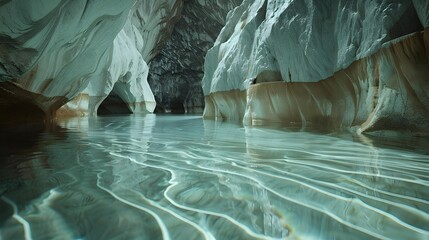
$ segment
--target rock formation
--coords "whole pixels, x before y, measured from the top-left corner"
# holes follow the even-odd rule
[[[221,29],[225,24],[225,20],[228,12],[240,4],[242,0],[223,1],[203,0],[197,1],[185,1],[180,19],[175,26],[170,38],[160,52],[150,63],[149,81],[155,96],[160,111],[185,112],[202,111],[204,104],[204,98],[201,87],[201,80],[204,74],[203,72],[204,56],[209,48],[212,47]]]
[[[202,100],[204,96],[206,118],[238,119],[249,125],[276,123],[298,126],[321,126],[333,128],[354,128],[360,132],[377,132],[381,130],[402,130],[414,133],[427,132],[429,125],[429,88],[427,78],[429,74],[429,2],[424,0],[381,0],[357,1],[335,0],[324,1],[236,0],[227,2],[203,0],[194,1],[176,0],[76,1],[10,0],[0,2],[0,110],[2,119],[45,119],[60,115],[69,115],[153,112],[157,103],[147,81],[149,77],[161,109],[179,112],[196,111],[203,106]],[[218,37],[206,56],[203,70],[203,55]],[[202,92],[198,83],[204,74]]]
[[[230,14],[213,48],[209,50],[205,60],[203,86],[206,105],[204,116],[208,118],[238,119],[249,125],[276,123],[298,126],[320,126],[334,128],[354,127],[357,131],[374,132],[381,130],[404,130],[416,133],[427,132],[429,116],[429,29],[429,3],[423,0],[409,1],[349,1],[341,0],[319,1],[267,1],[263,0],[253,1],[246,0]]]
[[[7,114],[13,118],[52,118],[60,107],[67,103],[57,114],[64,115],[82,113],[95,114],[102,101],[108,97],[117,101],[112,101],[104,110],[116,112],[118,107],[125,106],[129,112],[152,112],[155,107],[155,100],[147,82],[148,68],[146,62],[155,56],[163,43],[171,33],[172,28],[180,15],[182,1],[164,0],[137,1],[133,0],[119,1],[30,1],[13,0],[2,2],[0,6],[0,83],[0,111],[5,119]]]
[[[2,92],[8,92],[12,88],[20,88],[19,92],[15,91],[8,99],[2,99],[2,105],[6,106],[8,101],[16,101],[23,102],[22,106],[26,105],[38,108],[48,115],[53,115],[58,108],[85,89],[91,78],[102,74],[105,66],[109,64],[109,49],[112,49],[113,40],[124,25],[134,1],[125,1],[119,4],[113,0],[105,3],[98,1],[19,1],[4,1],[0,9],[2,18],[1,27],[2,56],[0,57],[2,65],[1,72]],[[38,98],[28,96],[32,94]]]

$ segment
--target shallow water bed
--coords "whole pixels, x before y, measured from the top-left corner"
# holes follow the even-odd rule
[[[206,121],[197,116],[178,116],[132,115],[127,116],[72,119],[58,123],[59,127],[41,131],[22,130],[15,136],[11,130],[4,135],[0,155],[1,159],[0,182],[0,238],[7,239],[144,239],[390,239],[429,239],[429,155],[411,143],[401,143],[401,148],[383,147],[386,143],[346,134],[321,134],[265,128],[245,128],[236,124]]]

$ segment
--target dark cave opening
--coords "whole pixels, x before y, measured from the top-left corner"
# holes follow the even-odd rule
[[[109,94],[106,98],[100,105],[97,111],[97,115],[101,115],[122,114],[131,114],[133,113],[129,108],[128,104],[121,99],[118,95],[113,94]]]

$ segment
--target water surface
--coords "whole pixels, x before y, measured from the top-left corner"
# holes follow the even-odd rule
[[[206,121],[197,116],[178,116],[133,115],[125,116],[71,119],[49,129],[36,129],[32,126],[4,131],[0,151],[0,238],[5,239],[242,239],[429,239],[429,157],[424,147],[402,141],[392,142],[396,147],[386,147],[386,142],[344,134],[325,134],[265,128],[248,128],[236,124]]]

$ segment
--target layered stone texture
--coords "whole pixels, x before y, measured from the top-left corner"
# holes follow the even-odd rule
[[[325,126],[333,128],[359,126],[359,131],[399,130],[408,131],[424,131],[429,125],[429,83],[427,79],[429,67],[428,59],[425,50],[423,34],[419,33],[408,37],[403,40],[381,50],[370,57],[357,61],[347,68],[336,73],[331,77],[315,83],[287,83],[283,82],[255,84],[249,87],[246,114],[243,120],[248,124],[257,125],[266,122],[283,122],[303,126],[308,125]]]
[[[134,0],[118,1],[91,1],[87,0],[69,1],[55,1],[39,0],[33,1],[13,0],[0,3],[0,82],[2,82],[2,92],[12,88],[16,90],[11,94],[3,94],[1,102],[2,109],[11,109],[15,103],[28,104],[29,108],[38,107],[47,118],[53,119],[58,108],[68,102],[57,114],[64,116],[89,114],[95,115],[100,105],[110,95],[109,99],[117,99],[122,103],[120,111],[141,112],[154,112],[155,100],[147,82],[148,70],[147,61],[154,57],[170,34],[175,23],[179,19],[183,1],[161,0],[138,1]]]
[[[174,28],[176,23],[180,20],[184,2],[183,0],[139,0],[133,10],[133,14],[130,19],[132,24],[142,37],[142,43],[138,42],[136,45],[138,49],[147,63],[151,61],[161,50],[164,46],[165,42],[168,41]]]
[[[196,1],[185,1],[180,19],[175,26],[171,36],[167,41],[165,45],[160,52],[150,63],[149,81],[157,101],[159,111],[186,112],[196,112],[201,111],[204,106],[204,99],[201,87],[201,80],[203,76],[204,55],[213,44],[221,29],[225,24],[225,20],[228,12],[240,4],[242,0],[223,1],[217,0],[200,0]]]
[[[85,89],[92,76],[101,76],[103,68],[98,66],[108,66],[109,60],[108,49],[112,48],[114,38],[122,28],[134,3],[130,0],[119,3],[114,1],[26,1],[15,0],[2,3],[0,10],[0,36],[2,36],[2,47],[0,81],[8,81],[23,90],[16,93],[13,98],[19,99],[26,96],[21,96],[20,92],[29,92],[45,98],[60,98],[71,99]],[[33,98],[33,104],[37,106],[45,106],[41,109],[48,115],[52,115],[56,110],[42,102],[37,98]],[[62,105],[53,104],[57,108]],[[44,107],[51,110],[45,112]]]
[[[277,123],[302,126],[315,125],[326,127],[341,128],[355,127],[360,131],[397,130],[407,130],[418,132],[426,131],[428,116],[428,81],[429,71],[427,49],[427,34],[420,33],[428,24],[428,4],[424,1],[286,1],[245,1],[231,13],[214,46],[206,56],[203,86],[207,106],[204,113],[205,117],[219,117],[229,119],[243,119],[245,124],[258,124]],[[233,101],[240,110],[224,107],[224,102]],[[236,92],[241,92],[239,99]]]
[[[100,105],[109,95],[116,96],[124,102],[130,112],[153,112],[155,105],[155,100],[148,84],[147,77],[149,69],[135,43],[141,42],[142,37],[139,32],[135,31],[135,27],[128,20],[123,28],[116,37],[113,42],[113,48],[110,49],[111,61],[103,70],[101,77],[97,76],[91,80],[85,92],[89,93],[89,112],[95,114]],[[137,39],[137,41],[132,40]]]

